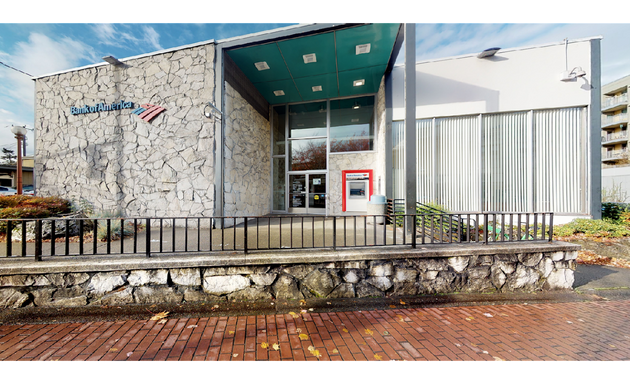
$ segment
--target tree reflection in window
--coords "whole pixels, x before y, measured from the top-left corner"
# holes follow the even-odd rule
[[[331,152],[344,152],[365,151],[373,149],[373,141],[374,129],[373,125],[374,117],[374,96],[360,97],[347,99],[333,100],[330,103],[330,130]]]

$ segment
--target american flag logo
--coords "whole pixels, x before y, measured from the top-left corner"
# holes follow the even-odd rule
[[[165,110],[165,108],[158,106],[150,104],[144,104],[131,112],[137,115],[142,119],[148,122],[150,122],[152,119]]]

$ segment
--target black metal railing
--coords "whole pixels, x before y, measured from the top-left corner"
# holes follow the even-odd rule
[[[430,232],[435,239],[454,241],[466,240],[472,233],[467,229],[476,227],[479,220],[471,219],[468,217],[466,221],[471,221],[465,223],[461,214],[450,214],[447,212],[428,205],[416,202],[416,214],[431,218],[431,220],[425,220],[417,219],[417,225],[425,227],[426,230]],[[388,206],[387,210],[388,216],[388,221],[392,223],[391,215],[395,214],[398,216],[405,214],[404,199],[388,199]],[[463,225],[464,231],[460,230]]]
[[[542,240],[553,241],[553,213],[505,213],[441,214],[429,213],[414,215],[313,216],[202,217],[154,218],[124,218],[88,219],[68,218],[0,220],[0,232],[5,235],[5,247],[0,247],[0,257],[34,257],[36,261],[55,256],[142,255],[232,252],[268,251],[290,249],[309,249],[387,246],[410,246],[414,248],[419,244],[479,243],[531,241]]]

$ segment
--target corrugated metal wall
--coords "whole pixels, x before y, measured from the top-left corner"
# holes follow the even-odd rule
[[[416,155],[418,201],[424,203],[435,202],[455,212],[491,211],[515,212],[536,211],[551,211],[555,213],[588,214],[586,190],[587,182],[588,141],[587,136],[587,109],[583,107],[417,120]],[[392,124],[394,177],[394,198],[404,199],[404,122],[397,121]]]

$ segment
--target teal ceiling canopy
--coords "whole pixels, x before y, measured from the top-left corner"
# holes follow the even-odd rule
[[[391,59],[401,24],[366,24],[315,34],[286,39],[253,46],[241,47],[227,50],[228,55],[270,104],[279,104],[374,93],[378,91],[381,79]]]

